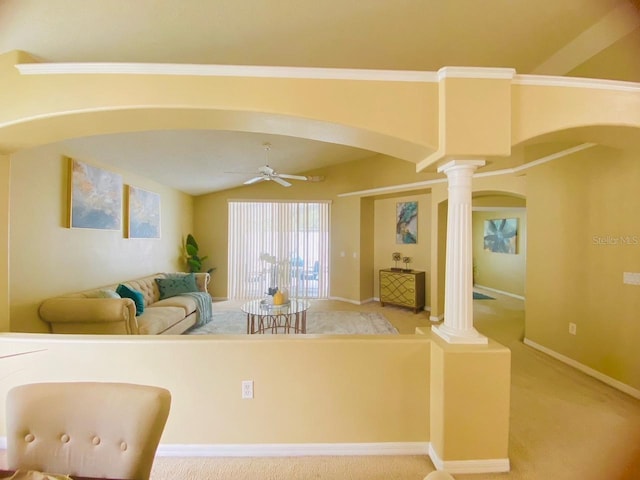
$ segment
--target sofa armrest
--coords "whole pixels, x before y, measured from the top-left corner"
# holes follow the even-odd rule
[[[46,300],[40,305],[39,312],[41,318],[50,323],[90,323],[123,322],[128,326],[127,330],[131,333],[137,333],[136,309],[133,300],[126,298],[107,298],[57,297]]]
[[[208,288],[210,281],[210,274],[207,272],[196,272],[195,274],[194,272],[196,283],[197,285],[199,290],[203,292],[208,292]]]

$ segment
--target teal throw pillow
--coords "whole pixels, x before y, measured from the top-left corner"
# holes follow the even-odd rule
[[[125,285],[119,284],[115,292],[123,298],[129,298],[133,300],[136,306],[136,317],[142,314],[144,310],[144,298],[142,293],[129,287]]]
[[[168,278],[156,278],[155,280],[158,286],[160,295],[160,299],[168,298],[190,292],[197,292],[198,290],[194,273],[179,276],[175,275],[172,275]]]

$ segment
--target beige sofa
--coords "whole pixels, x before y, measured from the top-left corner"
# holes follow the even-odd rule
[[[142,294],[144,305],[143,313],[136,316],[136,303],[130,298],[104,298],[115,292],[120,284],[112,285],[56,297],[45,300],[39,308],[39,315],[44,321],[49,323],[53,333],[70,334],[124,334],[137,335],[180,334],[192,327],[199,321],[198,300],[189,295],[178,295],[160,300],[161,294],[156,279],[167,279],[169,274],[158,273],[154,275],[124,282],[122,284]],[[210,279],[209,273],[194,273],[197,290],[207,292]]]

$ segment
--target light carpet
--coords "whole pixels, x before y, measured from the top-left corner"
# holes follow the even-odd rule
[[[324,311],[320,312],[307,312],[307,334],[332,334],[337,335],[348,334],[365,335],[398,334],[397,330],[382,314],[375,312],[341,311]],[[217,334],[246,334],[246,314],[240,311],[214,311],[212,321],[202,326],[189,330],[186,334],[200,335]]]

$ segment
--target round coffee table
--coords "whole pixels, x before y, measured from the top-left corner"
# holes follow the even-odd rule
[[[274,305],[268,304],[265,300],[257,299],[244,304],[241,308],[243,312],[247,314],[247,334],[259,334],[270,333],[275,334],[279,332],[286,333],[306,333],[306,312],[309,307],[309,302],[297,299],[292,299],[287,303],[283,305]]]

